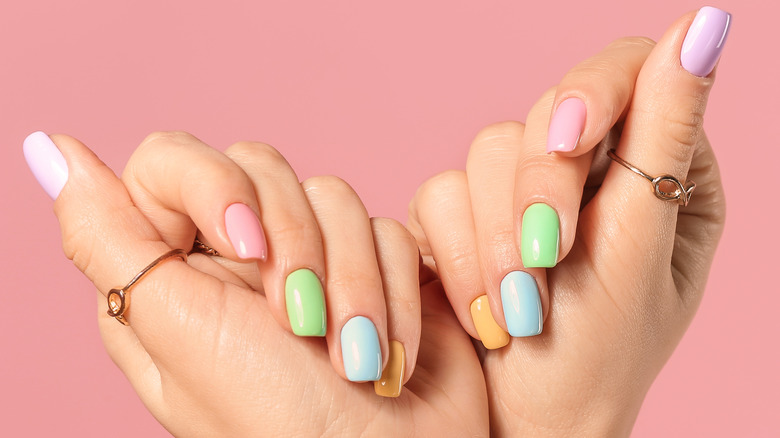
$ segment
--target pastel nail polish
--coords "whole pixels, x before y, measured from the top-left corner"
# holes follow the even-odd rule
[[[26,161],[30,169],[42,187],[52,199],[56,199],[67,181],[68,177],[68,167],[64,157],[57,147],[45,133],[38,131],[29,135],[23,142],[23,149]]]
[[[228,236],[238,256],[243,259],[254,259],[265,260],[267,253],[267,246],[264,232],[259,220],[253,210],[243,203],[234,203],[227,207],[225,214],[225,225]]]
[[[725,11],[712,7],[707,6],[700,9],[689,29],[683,43],[680,58],[682,67],[696,76],[705,77],[710,74],[718,61],[727,39],[731,22],[731,15]]]
[[[578,98],[568,98],[559,104],[550,122],[547,141],[547,152],[568,152],[575,149],[579,140],[585,125],[586,113],[586,107],[583,101]]]
[[[514,271],[507,274],[502,280],[500,287],[503,310],[509,334],[514,337],[525,337],[539,335],[542,331],[542,307],[537,284],[533,276],[523,271]]]
[[[361,316],[356,316],[347,321],[341,331],[341,340],[342,356],[346,375],[349,380],[354,382],[375,381],[380,379],[381,374],[382,358],[378,335],[375,325],[368,318]]]
[[[298,269],[288,275],[285,284],[285,297],[288,316],[293,332],[298,336],[325,336],[327,324],[326,319],[326,310],[323,289],[319,278],[310,269]]]
[[[374,382],[375,394],[385,397],[396,397],[400,396],[403,384],[405,363],[405,350],[402,343],[392,339],[389,343],[389,351],[388,363],[379,380]]]
[[[492,315],[489,304],[487,295],[482,295],[474,300],[470,306],[470,312],[478,334],[484,346],[488,349],[497,349],[506,346],[510,340],[509,334],[502,329],[496,322]]]
[[[521,256],[524,267],[552,267],[556,265],[559,253],[560,227],[558,215],[553,208],[543,203],[536,203],[527,207],[522,217],[521,244]]]

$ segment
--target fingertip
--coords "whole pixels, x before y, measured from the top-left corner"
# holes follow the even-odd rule
[[[68,179],[69,172],[67,163],[63,154],[50,137],[41,131],[36,131],[27,136],[23,142],[23,151],[27,164],[36,179],[44,190],[52,199],[56,199],[66,183]]]

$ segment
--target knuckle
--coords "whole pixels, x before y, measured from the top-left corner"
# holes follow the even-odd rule
[[[417,248],[416,241],[407,228],[395,219],[382,217],[375,217],[371,219],[372,230],[377,238],[390,243],[396,247],[399,251],[408,255],[413,255],[416,260],[417,256]]]
[[[433,200],[442,199],[446,198],[454,192],[467,189],[467,184],[466,173],[461,170],[447,170],[436,175],[430,178],[419,187],[415,195],[414,199],[418,205],[424,205],[428,204]]]
[[[691,111],[690,107],[686,107],[670,108],[661,114],[662,131],[665,135],[667,139],[663,146],[668,154],[674,159],[680,162],[684,162],[689,161],[702,130],[704,116],[703,111],[698,109]]]
[[[525,127],[523,123],[515,121],[503,121],[488,125],[480,130],[477,134],[471,146],[470,154],[478,152],[484,149],[492,149],[496,142],[504,142],[508,140],[517,141],[523,138]]]
[[[319,194],[325,195],[331,198],[357,197],[356,193],[348,183],[339,177],[332,175],[322,175],[308,178],[302,184],[307,193],[315,192]]]
[[[237,161],[256,164],[261,163],[265,165],[277,166],[282,165],[287,166],[288,162],[279,151],[272,146],[264,143],[247,141],[239,141],[230,146],[225,152],[227,156]]]
[[[453,284],[477,284],[479,276],[479,267],[475,252],[458,250],[459,251],[447,251],[448,256],[446,260],[441,263],[437,259],[437,265],[442,275],[446,276]],[[455,242],[451,248],[460,248],[463,246]]]
[[[159,146],[160,143],[182,145],[190,144],[194,142],[201,142],[193,135],[184,131],[158,131],[150,134],[141,142],[141,147]]]
[[[632,37],[625,37],[619,38],[610,43],[608,46],[609,49],[640,49],[645,51],[649,51],[656,46],[656,42],[650,38],[639,36],[634,36]]]

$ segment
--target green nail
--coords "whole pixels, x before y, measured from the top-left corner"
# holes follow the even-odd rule
[[[525,267],[554,267],[557,262],[559,251],[560,227],[559,219],[555,210],[546,204],[542,203],[536,203],[529,206],[525,211],[522,218],[521,253],[523,263]]]
[[[285,294],[288,317],[294,333],[299,336],[326,336],[326,315],[323,288],[318,278],[310,269],[298,269],[287,276],[285,287]]]

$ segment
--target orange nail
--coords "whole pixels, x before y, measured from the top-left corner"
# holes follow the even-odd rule
[[[484,346],[488,349],[497,349],[506,346],[510,340],[510,336],[497,324],[492,315],[488,300],[487,295],[482,295],[474,300],[470,306],[470,311],[478,334]]]
[[[387,365],[381,376],[380,380],[374,382],[375,393],[384,397],[398,397],[401,392],[404,378],[405,358],[405,350],[402,343],[392,339],[389,343],[389,356]]]

